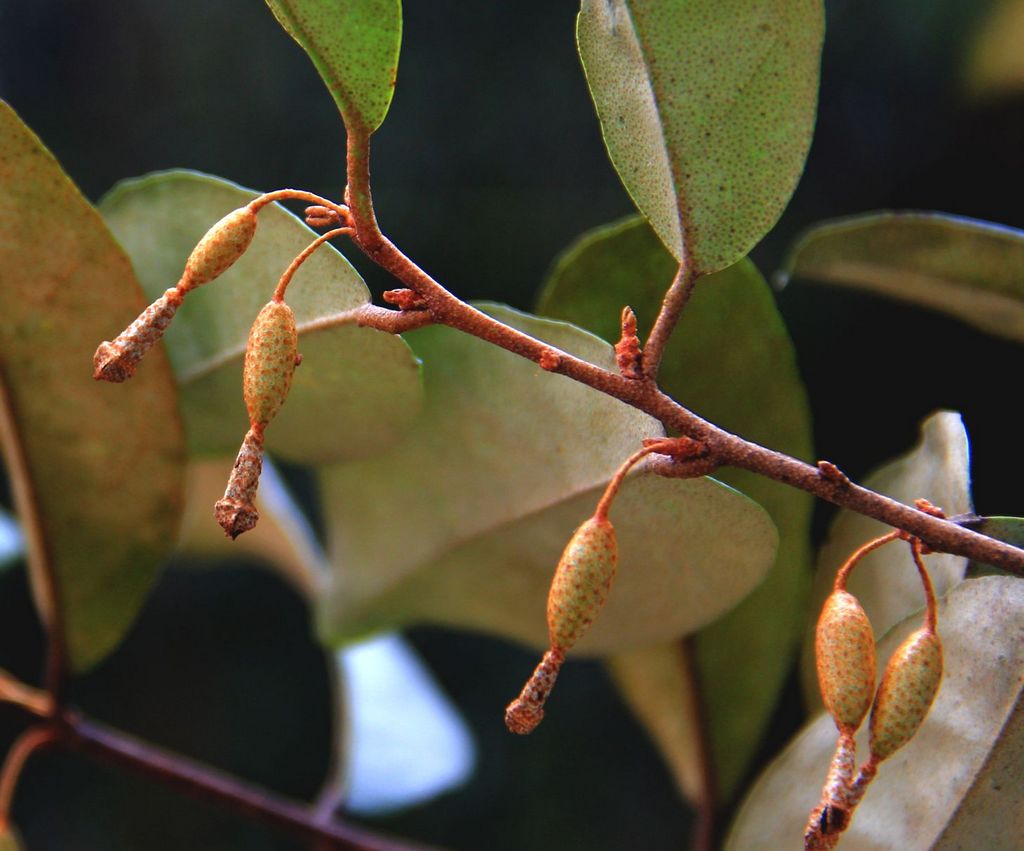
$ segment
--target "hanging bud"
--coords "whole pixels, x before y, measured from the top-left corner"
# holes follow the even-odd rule
[[[254,505],[254,501],[262,469],[263,449],[263,435],[261,429],[251,428],[246,434],[235,462],[225,492],[224,497],[215,504],[215,518],[226,534],[233,539],[254,527],[259,519],[259,514]]]
[[[257,226],[257,214],[247,206],[235,210],[225,216],[210,228],[193,250],[186,263],[183,281],[185,292],[211,281],[218,277],[240,258],[252,242]]]
[[[132,324],[112,341],[104,341],[98,346],[93,359],[94,371],[93,378],[118,384],[134,376],[136,364],[161,338],[183,300],[183,292],[173,287],[145,309]]]
[[[279,411],[289,391],[294,371],[299,360],[297,329],[293,310],[284,301],[271,301],[262,308],[251,328],[244,359],[243,382],[243,395],[252,426],[265,426]]]
[[[876,661],[873,630],[865,612],[853,595],[843,590],[835,591],[827,598],[817,625],[815,640],[816,662],[820,689],[825,706],[839,728],[857,729],[865,717],[874,693]]]
[[[870,723],[870,747],[872,761],[879,762],[887,758],[912,738],[926,716],[940,685],[943,668],[942,644],[937,633],[926,627],[915,631],[901,644],[887,663],[873,708]]]
[[[607,519],[595,517],[590,518],[577,529],[562,554],[551,585],[547,605],[547,617],[551,646],[567,652],[587,630],[605,603],[617,570],[617,543],[613,526]]]
[[[544,717],[543,706],[553,687],[567,651],[583,636],[607,599],[617,568],[617,543],[613,526],[604,515],[595,515],[582,524],[572,536],[559,561],[549,593],[547,611],[550,647],[519,695],[506,709],[505,720],[507,728],[513,733],[526,734],[532,732]]]

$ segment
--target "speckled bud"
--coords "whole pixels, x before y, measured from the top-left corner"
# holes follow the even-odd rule
[[[547,616],[551,646],[563,650],[570,650],[588,629],[607,599],[617,568],[617,544],[613,525],[605,518],[591,517],[576,530],[562,554],[551,585],[547,605]]]
[[[243,393],[251,424],[265,426],[277,413],[287,397],[298,358],[298,339],[294,313],[288,305],[280,301],[270,301],[259,313],[251,329],[245,354],[243,377]]]
[[[840,729],[859,727],[869,708],[874,694],[876,661],[873,630],[865,612],[853,595],[845,591],[834,591],[826,600],[816,628],[815,646],[818,677],[822,697],[826,708]]]
[[[215,279],[237,261],[250,245],[255,233],[258,219],[256,213],[248,207],[242,207],[233,211],[225,216],[209,229],[196,246],[186,262],[184,280],[185,290],[191,289]]]
[[[927,714],[940,685],[943,668],[941,641],[936,633],[923,627],[911,634],[899,647],[887,663],[873,708],[870,723],[870,747],[872,758],[877,761],[885,759],[909,741],[918,729]]]

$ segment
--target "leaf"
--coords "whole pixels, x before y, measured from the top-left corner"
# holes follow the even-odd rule
[[[267,4],[279,22],[309,56],[335,101],[350,132],[357,127],[373,133],[383,122],[391,102],[396,79],[402,32],[402,11],[399,0],[268,0]]]
[[[969,523],[969,528],[979,533],[1013,545],[1019,547],[1024,547],[1024,518],[997,516],[980,518],[980,523]],[[973,577],[987,575],[1007,575],[1004,571],[985,563],[972,560],[969,564],[966,572],[966,576]]]
[[[334,643],[374,629],[423,621],[475,628],[546,648],[545,601],[554,567],[573,529],[590,515],[614,470],[643,438],[663,434],[659,423],[632,408],[480,340],[443,326],[411,332],[406,338],[423,360],[428,402],[408,438],[386,455],[324,471],[322,482],[333,575],[319,614],[321,634]],[[721,614],[755,586],[771,563],[776,533],[761,508],[711,479],[675,480],[640,474],[628,478],[610,514],[618,534],[621,560],[618,579],[605,609],[580,646],[584,652],[599,654],[685,634]],[[614,362],[610,347],[575,327],[522,314],[502,306],[488,306],[491,315],[557,347],[609,368]]]
[[[90,378],[93,351],[111,327],[126,326],[146,304],[128,260],[100,219],[43,145],[7,105],[0,101],[0,260],[4,307],[0,314],[0,392],[0,428],[8,472],[14,481],[20,518],[25,528],[33,593],[44,620],[52,618],[41,569],[47,558],[58,576],[69,660],[75,672],[91,668],[115,648],[133,622],[174,539],[181,512],[184,444],[172,376],[163,353],[155,353],[145,373],[128,388],[98,383]]]
[[[826,222],[806,232],[796,244],[778,275],[782,284],[794,278],[852,287],[942,311],[992,334],[1024,342],[1024,231],[971,219],[936,213],[894,213],[884,212]]]
[[[1019,846],[1022,806],[1020,770],[1024,701],[1024,582],[1008,576],[968,580],[951,590],[940,607],[938,625],[944,648],[945,677],[930,713],[914,738],[881,766],[838,846],[845,851],[864,851],[893,848],[910,851],[938,848],[1011,848]],[[725,846],[728,851],[798,848],[810,810],[817,802],[838,735],[832,719],[823,712],[802,731],[759,778],[740,810]],[[920,615],[915,613],[879,643],[878,658],[880,669],[901,639],[920,624]],[[953,844],[953,836],[973,824],[979,828],[963,845]],[[857,741],[862,761],[867,755],[865,724]]]
[[[699,283],[665,352],[659,379],[666,392],[706,418],[749,439],[803,459],[812,458],[810,408],[796,367],[795,352],[768,287],[751,262],[744,260]],[[768,511],[781,535],[776,563],[759,587],[729,614],[703,630],[697,637],[697,659],[708,713],[718,784],[723,798],[733,793],[759,744],[788,672],[802,630],[810,571],[809,523],[813,501],[808,495],[753,474],[729,469],[715,475],[752,498]],[[635,217],[586,234],[560,258],[541,294],[539,312],[578,323],[611,341],[619,336],[618,319],[622,304],[631,304],[643,329],[653,324],[664,292],[674,273],[674,262],[647,224]],[[654,737],[680,740],[679,732],[664,731]],[[682,694],[690,685],[681,677],[676,687]]]
[[[864,486],[910,505],[918,498],[926,498],[951,516],[971,512],[968,439],[959,413],[945,411],[933,414],[922,423],[920,443],[909,453],[877,470],[863,481]],[[858,598],[870,619],[876,636],[884,635],[894,624],[923,605],[921,585],[907,544],[894,542],[865,557],[855,569],[848,583],[848,590]],[[805,636],[801,675],[808,705],[815,708],[821,707],[813,651],[815,623],[822,604],[831,590],[837,570],[858,547],[892,529],[884,524],[848,510],[840,510],[831,526],[827,540],[819,552],[817,572],[811,597],[811,623]],[[966,558],[949,554],[935,554],[927,557],[926,562],[937,596],[963,580],[967,566]]]
[[[743,257],[768,231],[784,208],[802,172],[814,124],[824,17],[822,4],[810,0],[584,0],[577,23],[578,47],[610,157],[631,197],[674,256],[704,275],[725,268]]]
[[[607,660],[609,671],[624,700],[657,745],[670,769],[682,796],[694,806],[699,806],[703,795],[700,744],[701,729],[693,698],[692,678],[685,648],[681,642],[673,641],[616,653]]]
[[[299,325],[302,365],[296,370],[288,400],[267,431],[268,449],[295,462],[316,463],[359,457],[380,452],[400,437],[418,410],[422,396],[418,366],[407,345],[396,335],[343,323],[342,313],[369,302],[369,293],[360,276],[334,248],[325,244],[303,265],[287,289]],[[250,326],[291,260],[317,236],[288,211],[274,204],[261,210],[256,236],[247,253],[221,277],[189,294],[164,338],[181,391],[190,452],[234,456],[248,425],[241,389],[242,360]],[[153,299],[178,280],[189,253],[208,228],[224,214],[248,202],[256,193],[215,177],[184,171],[171,171],[122,182],[101,201],[100,208],[115,235],[128,250],[147,294]],[[110,335],[121,329],[111,324],[103,333]]]
[[[988,11],[980,27],[973,36],[968,49],[964,72],[966,88],[970,94],[979,99],[993,100],[1012,97],[1024,88],[1024,54],[1020,49],[1024,34],[1024,3],[1019,0],[996,0]]]

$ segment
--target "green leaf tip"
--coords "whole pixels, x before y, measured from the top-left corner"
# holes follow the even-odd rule
[[[395,85],[402,33],[402,9],[399,0],[268,0],[267,4],[281,25],[307,53],[337,104],[349,133],[358,130],[372,134],[381,124],[389,109]]]
[[[799,179],[810,144],[816,110],[820,55],[824,29],[824,11],[820,0],[583,0],[577,23],[577,44],[610,157],[632,199],[676,258],[692,264],[701,275],[717,271],[739,260],[767,233],[782,212]]]

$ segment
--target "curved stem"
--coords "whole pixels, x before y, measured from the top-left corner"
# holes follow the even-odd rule
[[[625,477],[633,466],[646,456],[659,450],[662,444],[653,444],[641,448],[628,457],[618,469],[607,486],[595,510],[593,517],[598,520],[606,520],[611,506]]]
[[[350,217],[349,209],[345,206],[305,190],[287,189],[282,189],[266,193],[254,199],[247,205],[254,213],[258,213],[264,207],[273,202],[283,200],[290,200],[303,201],[325,207],[338,215],[341,221],[347,222]]]
[[[921,579],[926,600],[925,626],[928,631],[935,633],[937,626],[937,605],[933,586],[922,558],[922,545],[919,539],[913,538],[910,543],[913,558]]]
[[[866,543],[856,550],[838,570],[834,584],[834,591],[841,591],[845,590],[850,573],[863,558],[875,550],[901,537],[899,531],[894,531],[881,536]]]
[[[35,751],[54,742],[59,737],[54,728],[48,725],[40,725],[29,728],[15,741],[7,755],[0,773],[0,825],[6,826],[10,821],[9,817],[17,785],[24,767],[28,760]]]
[[[463,331],[548,368],[646,412],[669,428],[705,444],[710,458],[722,466],[736,466],[799,489],[918,537],[932,550],[962,555],[1024,577],[1024,550],[974,532],[949,520],[938,518],[857,485],[831,472],[833,465],[820,468],[746,440],[703,420],[660,390],[653,382],[632,380],[593,365],[501,323],[458,299],[397,249],[380,231],[373,212],[369,186],[369,136],[349,131],[348,192],[356,243],[368,257],[421,296],[434,321]]]
[[[352,233],[352,229],[348,227],[342,227],[330,231],[320,236],[311,243],[298,255],[292,261],[280,279],[274,291],[272,299],[278,302],[283,301],[287,288],[296,272],[307,259],[325,242],[339,236]]]
[[[685,263],[680,265],[675,277],[665,295],[661,308],[643,349],[643,364],[645,377],[650,381],[655,381],[666,345],[693,290],[698,276],[691,273],[691,267]]]
[[[9,391],[6,376],[0,363],[0,446],[14,493],[16,508],[26,538],[30,576],[34,579],[33,587],[48,641],[45,680],[54,710],[61,705],[66,681],[67,654],[62,599],[56,568],[50,551],[41,508],[32,478],[30,461],[14,414],[13,399]]]

